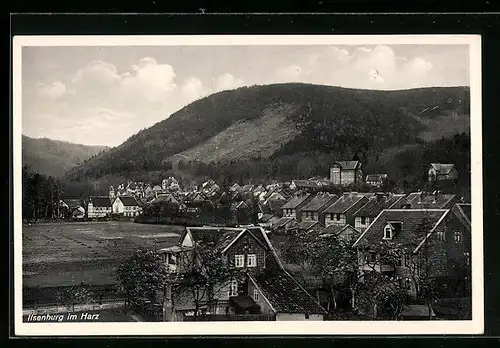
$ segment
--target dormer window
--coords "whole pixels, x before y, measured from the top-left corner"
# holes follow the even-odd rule
[[[383,239],[387,239],[388,240],[392,239],[393,230],[391,225],[389,224],[387,224],[384,228],[384,230]]]
[[[392,240],[394,236],[398,234],[402,229],[402,222],[398,221],[389,221],[385,226],[383,230],[383,239],[388,240]]]

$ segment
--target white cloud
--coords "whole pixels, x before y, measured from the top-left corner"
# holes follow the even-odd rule
[[[61,98],[66,92],[66,88],[65,84],[60,81],[54,81],[54,82],[47,84],[43,84],[41,83],[37,85],[37,89],[38,95],[42,98],[48,99],[51,100],[57,100]]]
[[[243,80],[239,78],[235,78],[232,74],[226,73],[221,75],[214,79],[213,80],[213,88],[214,92],[218,92],[219,91],[235,89],[243,86],[244,84]]]

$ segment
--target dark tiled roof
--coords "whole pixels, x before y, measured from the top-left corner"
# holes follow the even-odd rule
[[[368,182],[375,181],[377,182],[382,181],[387,178],[387,174],[370,174],[366,176],[366,181]]]
[[[335,164],[337,164],[344,170],[354,170],[359,165],[359,161],[336,161]]]
[[[82,205],[82,203],[80,199],[64,199],[63,202],[65,202],[69,207],[70,208],[75,208]]]
[[[314,227],[319,224],[318,221],[301,221],[296,227],[297,229],[302,230],[308,230]]]
[[[274,217],[274,214],[265,213],[265,215],[264,213],[260,219],[260,221],[265,222],[269,221],[270,219]]]
[[[200,227],[194,228],[192,227],[186,228],[186,232],[189,231],[195,242],[200,242],[208,246],[214,247],[216,252],[221,252],[246,231],[260,242],[267,249],[267,244],[260,234],[262,233],[259,227],[239,228],[218,228],[209,226],[207,227]],[[184,238],[184,234],[181,240]]]
[[[338,235],[346,229],[351,229],[355,231],[357,231],[350,225],[330,225],[330,226],[322,228],[317,228],[319,229],[314,228],[314,230],[318,232],[319,235]]]
[[[126,196],[120,196],[119,198],[121,202],[122,202],[124,206],[138,206],[139,204],[135,198],[136,197]]]
[[[358,204],[361,202],[368,202],[368,198],[358,195],[350,195],[346,197],[342,196],[332,204],[325,209],[324,212],[327,213],[343,213],[353,206],[354,205]]]
[[[370,201],[353,214],[355,216],[370,217],[376,217],[382,210],[387,209],[392,205],[398,200],[401,199],[402,196],[389,195],[391,196],[385,196],[379,197],[375,196],[375,198],[370,199]]]
[[[412,209],[440,209],[451,208],[450,204],[454,202],[459,200],[457,196],[453,194],[448,194],[440,193],[435,195],[431,193],[426,193],[422,192],[419,194],[411,194],[411,201],[410,201]],[[409,199],[409,197],[406,198]]]
[[[454,164],[449,164],[435,163],[431,163],[430,166],[432,166],[435,170],[438,176],[439,175],[445,175],[449,174],[454,167]]]
[[[293,221],[297,221],[297,220],[291,217],[281,217],[280,219],[275,222],[273,227],[280,227],[285,225]]]
[[[282,270],[277,269],[272,271],[263,273],[255,277],[250,276],[256,284],[258,288],[269,302],[274,310],[278,313],[326,314],[326,312],[303,287],[300,286],[289,274]]]
[[[471,220],[471,204],[469,203],[460,203],[462,204],[458,204],[458,205],[462,210],[466,216],[469,220],[470,222]]]
[[[324,193],[318,193],[311,201],[302,208],[302,211],[311,211],[315,212],[320,210],[325,207],[329,204],[333,203],[337,198],[338,200],[338,196],[332,194]]]
[[[285,205],[286,201],[282,200],[276,200],[272,199],[274,200],[269,200],[268,203],[269,208],[274,214],[278,213],[283,209],[281,208]]]
[[[306,195],[294,197],[287,202],[287,203],[282,206],[282,209],[294,209],[311,197],[310,193],[309,195]]]
[[[444,217],[449,211],[444,209],[403,209],[399,210],[383,210],[356,242],[354,246],[362,246],[379,245],[386,242],[393,244],[400,244],[412,247],[416,247],[424,238],[427,233],[434,228],[440,219]],[[388,221],[402,222],[402,230],[398,233],[389,241],[383,240],[383,229]],[[426,218],[429,226],[428,231],[419,231]]]
[[[91,200],[94,207],[98,207],[96,206],[103,207],[111,207],[112,205],[110,198],[105,196],[100,196],[98,197],[90,197]]]
[[[294,183],[296,187],[301,188],[318,188],[319,186],[317,182],[316,181],[302,180],[293,180],[293,184]]]

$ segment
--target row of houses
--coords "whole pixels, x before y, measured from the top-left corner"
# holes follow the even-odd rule
[[[272,229],[282,228],[291,230],[301,222],[315,222],[326,227],[333,225],[343,226],[350,225],[360,232],[364,231],[381,211],[385,209],[450,209],[454,204],[462,202],[460,198],[453,194],[447,194],[436,191],[432,193],[422,192],[416,192],[408,194],[374,193],[344,192],[341,196],[322,192],[315,194],[301,194],[293,197],[281,206],[282,216],[263,217],[261,222]]]
[[[347,186],[349,185],[363,183],[363,173],[361,161],[336,161],[330,168],[330,182],[334,185]],[[456,180],[458,177],[458,172],[454,164],[431,163],[427,169],[427,176],[429,181],[452,180]],[[370,174],[366,176],[365,183],[377,187],[381,187],[388,178],[387,174],[383,173],[384,174]]]
[[[210,246],[219,254],[224,263],[235,269],[243,270],[244,278],[227,280],[215,290],[215,301],[208,303],[201,308],[204,314],[213,318],[237,320],[323,320],[327,314],[319,299],[311,295],[311,291],[297,281],[288,271],[272,241],[272,233],[261,226],[252,226],[228,228],[206,226],[186,228],[177,245],[161,250],[165,264],[171,271],[180,273],[188,272],[194,264],[204,263],[196,249],[201,245]],[[470,292],[470,257],[471,205],[464,203],[455,203],[449,208],[439,209],[435,208],[421,209],[401,208],[398,204],[404,197],[389,197],[385,203],[374,198],[366,209],[371,215],[378,204],[383,208],[361,234],[353,226],[333,224],[323,228],[318,228],[318,222],[314,218],[304,219],[301,223],[312,226],[311,231],[317,231],[319,237],[328,234],[350,233],[354,241],[352,247],[357,250],[360,281],[364,281],[375,271],[400,280],[410,295],[416,298],[419,291],[419,278],[408,274],[410,269],[414,271],[414,265],[424,266],[414,260],[422,260],[424,251],[433,276],[449,286],[461,281]],[[195,306],[188,293],[171,294],[171,289],[167,289],[161,318],[166,321],[184,321],[193,319]],[[405,246],[408,252],[391,264],[379,254],[381,245],[388,248]],[[320,196],[308,202],[311,207],[321,206]],[[425,231],[420,231],[423,221],[427,223]],[[321,197],[325,202],[333,197]],[[367,315],[377,315],[372,312],[366,311]]]
[[[92,219],[111,217],[112,215],[116,215],[131,218],[138,216],[141,213],[143,205],[141,201],[132,196],[119,196],[114,198],[114,199],[107,196],[90,196],[87,200],[79,199],[71,199],[61,200],[60,203],[61,218],[65,217],[78,220],[87,218]]]

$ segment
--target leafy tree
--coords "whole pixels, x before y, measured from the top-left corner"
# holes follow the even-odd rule
[[[72,309],[74,311],[76,304],[87,304],[95,302],[94,295],[88,286],[82,285],[73,286],[60,290],[57,297],[58,298],[58,302],[67,307]]]
[[[168,277],[168,273],[161,255],[153,250],[143,248],[138,250],[129,258],[119,265],[116,271],[117,278],[122,287],[126,301],[129,304],[142,306],[147,299],[152,307],[159,302],[163,295]]]

